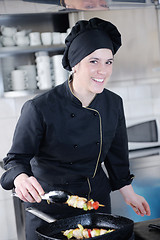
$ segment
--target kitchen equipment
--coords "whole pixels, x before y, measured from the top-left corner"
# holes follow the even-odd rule
[[[50,192],[45,194],[42,196],[40,197],[44,200],[49,200],[50,202],[59,203],[65,203],[68,199],[70,197],[71,193],[64,191],[56,190],[58,191],[54,190],[56,191],[50,191]]]
[[[65,191],[57,190],[53,190],[55,191],[51,191],[41,196],[42,201],[43,200],[47,200],[51,202],[58,203],[65,203],[68,199],[71,194],[71,193]],[[15,193],[12,193],[12,196],[18,197],[19,196]]]
[[[160,146],[160,123],[158,119],[157,118],[153,118],[151,119],[137,120],[129,124],[128,123],[127,130],[129,146],[129,151],[134,150],[150,148]]]
[[[94,239],[123,240],[129,240],[133,233],[133,228],[134,222],[130,219],[119,216],[101,213],[92,213],[80,215],[59,220],[54,219],[36,209],[31,208],[27,208],[26,210],[31,213],[39,217],[48,222],[50,223],[46,226],[42,226],[36,229],[36,231],[39,238],[45,240],[45,239],[52,240],[66,239],[63,235],[61,231],[65,231],[64,230],[77,228],[77,224],[80,224],[88,228],[95,228],[93,227],[102,228],[107,228],[105,229],[113,228],[117,230],[108,234],[97,237]]]
[[[156,219],[149,220],[141,222],[138,222],[134,224],[134,230],[135,236],[135,240],[159,240],[160,238],[160,231],[158,230],[151,230],[149,227],[149,225],[160,225],[160,218],[156,218]]]
[[[160,225],[153,224],[149,224],[148,226],[150,229],[151,230],[159,230],[160,232]]]

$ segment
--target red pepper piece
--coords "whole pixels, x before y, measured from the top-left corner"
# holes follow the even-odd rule
[[[96,211],[99,207],[99,203],[100,202],[96,201],[93,203],[93,207]]]
[[[92,236],[91,233],[91,229],[87,229],[89,238],[93,237]]]

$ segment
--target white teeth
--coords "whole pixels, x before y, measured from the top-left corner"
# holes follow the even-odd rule
[[[92,78],[93,80],[99,82],[103,82],[105,80],[101,79]]]

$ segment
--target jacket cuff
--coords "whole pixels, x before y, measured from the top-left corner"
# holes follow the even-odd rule
[[[130,185],[135,177],[133,174],[131,174],[127,177],[129,178],[123,179],[119,179],[115,181],[114,179],[114,182],[112,178],[111,185],[112,191],[118,190],[123,187],[127,185]]]
[[[22,166],[17,166],[19,167],[15,166],[17,167],[13,167],[9,168],[6,172],[5,171],[1,177],[0,182],[2,187],[6,190],[10,190],[14,188],[14,180],[19,174],[24,173],[28,175],[28,176],[32,176],[33,174],[30,169],[25,168]]]

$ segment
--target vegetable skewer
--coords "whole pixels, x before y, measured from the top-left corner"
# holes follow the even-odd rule
[[[69,239],[73,238],[78,239],[84,239],[98,236],[109,233],[115,231],[115,229],[101,229],[95,228],[91,229],[85,228],[80,224],[78,224],[78,228],[74,229],[67,230],[63,232],[63,235],[67,237]]]
[[[71,195],[67,201],[65,202],[69,205],[67,206],[71,206],[75,208],[79,208],[85,210],[85,211],[93,209],[97,210],[100,206],[103,207],[105,206],[101,204],[100,205],[98,201],[93,201],[93,199],[89,200],[89,202],[86,198],[80,197],[79,197],[76,195]]]

